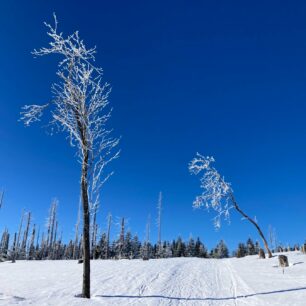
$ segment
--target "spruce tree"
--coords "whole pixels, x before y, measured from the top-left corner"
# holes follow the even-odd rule
[[[132,258],[132,236],[130,231],[129,230],[126,234],[124,242],[123,251],[123,257],[126,258]]]
[[[246,246],[247,244],[247,254],[249,255],[253,255],[258,254],[255,251],[255,246],[251,238],[250,237],[247,241]]]
[[[214,257],[217,258],[228,258],[229,256],[229,252],[227,247],[224,241],[222,239],[217,245],[215,249],[214,250]]]
[[[238,247],[236,254],[237,258],[240,258],[246,256],[248,251],[247,248],[244,243],[240,243],[239,242]]]
[[[195,257],[195,243],[193,238],[191,237],[190,237],[187,248],[187,254],[185,254],[189,257]]]

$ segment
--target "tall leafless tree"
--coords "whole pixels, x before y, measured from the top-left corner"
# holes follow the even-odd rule
[[[35,242],[35,223],[33,226],[31,238],[30,243],[28,254],[28,257],[26,257],[30,260],[34,259],[35,255],[35,244],[34,246]]]
[[[108,259],[109,257],[109,250],[110,234],[112,220],[112,216],[110,212],[108,215],[108,219],[107,234],[106,246],[105,259]]]
[[[161,233],[161,220],[162,202],[162,192],[160,192],[159,195],[157,207],[158,213],[157,221],[158,233],[157,246],[158,244],[158,256],[161,257],[162,255],[162,250]]]
[[[122,259],[123,257],[124,239],[125,237],[125,221],[124,217],[122,217],[121,222],[120,234],[119,239],[118,245],[119,255],[118,254],[119,259]]]
[[[51,252],[53,244],[54,235],[54,231],[56,223],[57,223],[56,218],[58,204],[58,200],[56,199],[54,199],[51,204],[49,212],[49,217],[47,223],[48,232],[47,233],[47,243],[46,256],[51,258],[52,256],[52,252]]]
[[[45,23],[48,29],[47,33],[51,40],[48,47],[44,47],[33,52],[35,57],[53,54],[61,56],[57,73],[60,82],[52,85],[53,98],[49,103],[42,105],[25,105],[21,114],[21,118],[27,126],[36,121],[40,121],[43,113],[46,109],[50,110],[51,122],[62,131],[67,133],[72,146],[76,146],[81,167],[81,180],[80,184],[83,212],[83,278],[82,297],[90,298],[90,208],[98,205],[100,192],[102,186],[112,173],[104,175],[106,165],[119,156],[119,151],[115,152],[112,150],[118,145],[119,139],[111,137],[111,130],[107,129],[106,125],[111,115],[111,109],[108,110],[109,103],[108,98],[111,90],[109,84],[102,82],[102,69],[95,66],[96,47],[87,49],[84,43],[80,38],[78,31],[66,37],[58,31],[58,22],[54,14],[55,26]]]
[[[22,210],[22,214],[19,227],[17,238],[14,249],[13,258],[12,262],[15,262],[15,258],[16,259],[18,258],[19,250],[19,243],[21,235],[23,224],[23,222],[25,214],[24,210]]]
[[[143,257],[148,260],[150,257],[150,234],[151,220],[151,216],[149,213],[146,226],[146,236],[144,246],[144,252]]]
[[[31,214],[29,211],[27,214],[27,220],[26,227],[24,233],[22,242],[21,247],[21,255],[22,259],[25,259],[26,257],[26,249],[28,238],[29,231],[30,227],[31,218]]]

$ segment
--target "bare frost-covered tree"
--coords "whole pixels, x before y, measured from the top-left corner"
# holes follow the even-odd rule
[[[25,105],[21,113],[21,118],[27,126],[36,121],[40,121],[44,111],[49,109],[51,116],[51,123],[62,131],[67,133],[71,145],[76,147],[81,165],[81,193],[83,213],[83,281],[82,296],[90,299],[90,209],[94,210],[99,203],[100,188],[112,173],[105,175],[105,167],[113,160],[119,156],[119,151],[113,151],[118,144],[119,140],[111,137],[111,130],[107,129],[106,125],[111,115],[111,109],[108,109],[109,103],[108,98],[111,90],[109,84],[102,82],[102,69],[95,66],[95,60],[96,48],[86,48],[77,31],[66,37],[58,30],[58,22],[54,14],[55,26],[45,23],[48,29],[47,33],[51,40],[48,47],[44,47],[33,52],[35,57],[53,54],[58,55],[62,58],[59,62],[57,74],[59,81],[52,85],[53,98],[49,103],[42,105]]]
[[[158,234],[157,244],[158,246],[158,257],[162,257],[162,249],[161,232],[161,221],[162,203],[162,192],[159,193],[157,208],[158,214],[157,220]]]
[[[212,209],[216,211],[217,215],[214,219],[215,228],[219,228],[221,225],[221,218],[229,219],[230,215],[230,210],[234,209],[255,226],[259,234],[262,239],[269,257],[273,257],[268,245],[267,241],[256,220],[251,218],[244,212],[241,209],[236,201],[231,184],[227,182],[211,164],[215,161],[213,157],[205,157],[198,153],[196,156],[189,164],[189,170],[191,173],[196,175],[202,172],[204,173],[200,180],[203,191],[201,195],[197,196],[192,205],[196,208],[204,206],[208,209]]]

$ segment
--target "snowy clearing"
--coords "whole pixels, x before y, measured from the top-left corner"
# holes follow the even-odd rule
[[[73,297],[81,291],[82,266],[73,261],[18,261],[14,264],[8,262],[0,263],[0,305],[18,304],[23,305],[165,305],[293,305],[305,305],[306,295],[306,256],[298,252],[284,253],[289,256],[290,265],[283,274],[282,269],[278,267],[278,260],[277,256],[270,259],[261,260],[256,256],[249,256],[244,258],[218,259],[183,258],[162,259],[145,261],[137,260],[104,261],[100,260],[92,261],[92,300],[87,300]]]

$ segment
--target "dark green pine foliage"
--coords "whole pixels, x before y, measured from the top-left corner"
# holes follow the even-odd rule
[[[185,244],[182,239],[181,237],[178,237],[176,244],[175,252],[175,256],[173,257],[183,257],[185,256],[186,248]]]
[[[195,249],[195,243],[193,238],[191,237],[190,236],[189,241],[187,246],[187,250],[186,255],[188,257],[194,257],[196,256]]]
[[[250,237],[247,241],[246,246],[247,244],[247,254],[249,255],[253,255],[257,254],[255,250],[255,246],[251,238]]]
[[[258,241],[256,241],[255,244],[255,254],[258,254],[259,253],[260,245]]]
[[[132,240],[131,244],[132,254],[132,258],[135,259],[140,258],[141,256],[141,241],[140,243],[139,239],[137,235],[135,235]]]
[[[212,257],[215,258],[228,258],[229,256],[229,251],[224,241],[222,239],[213,250]]]
[[[100,254],[99,258],[103,259],[107,259],[108,249],[107,241],[107,237],[106,233],[102,233],[100,240],[98,245],[99,245],[100,250]]]
[[[238,250],[237,248],[236,254],[237,258],[240,258],[246,256],[248,252],[248,250],[244,243],[239,243],[238,246]]]
[[[208,256],[207,250],[204,244],[202,243],[200,243],[199,254],[199,256],[197,257],[203,258],[207,258]]]
[[[132,249],[132,236],[130,231],[129,230],[126,234],[124,241],[123,250],[123,258],[133,258]]]

